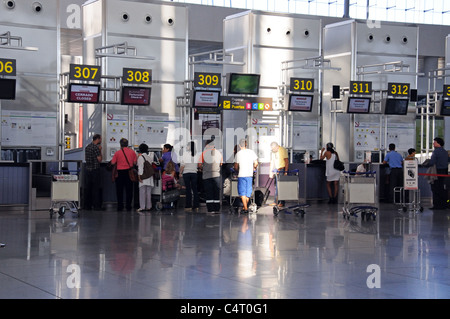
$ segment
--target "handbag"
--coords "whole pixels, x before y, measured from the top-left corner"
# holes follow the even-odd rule
[[[137,182],[138,180],[138,171],[132,166],[130,164],[123,149],[122,150],[123,152],[126,160],[128,164],[131,167],[128,170],[129,177],[132,182]]]
[[[333,165],[334,169],[341,171],[343,171],[345,168],[343,162],[340,161],[338,156],[336,152],[336,158]]]

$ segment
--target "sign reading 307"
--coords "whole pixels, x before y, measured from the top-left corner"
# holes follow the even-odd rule
[[[0,75],[5,76],[16,76],[16,60],[14,59],[0,59]]]
[[[101,71],[100,66],[90,65],[84,65],[70,64],[69,79],[72,80],[78,80],[91,81],[100,82],[101,80]]]

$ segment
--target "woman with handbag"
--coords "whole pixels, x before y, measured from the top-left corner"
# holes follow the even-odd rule
[[[333,203],[337,203],[337,199],[339,188],[340,170],[335,169],[334,165],[335,159],[339,160],[338,153],[334,149],[333,143],[326,143],[326,149],[322,148],[320,156],[320,160],[326,160],[326,173],[325,173],[327,181],[327,190],[329,197],[329,204]]]
[[[115,181],[116,186],[117,204],[117,210],[119,211],[124,209],[124,205],[123,196],[125,191],[125,207],[129,212],[132,208],[133,188],[133,182],[130,178],[130,172],[133,173],[133,169],[135,172],[135,166],[137,162],[137,158],[136,153],[132,149],[128,148],[128,140],[123,137],[120,141],[120,146],[122,148],[118,151],[116,151],[111,161],[111,165],[117,165],[117,169],[118,175]]]

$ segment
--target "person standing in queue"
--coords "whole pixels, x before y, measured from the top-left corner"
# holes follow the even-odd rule
[[[128,212],[132,209],[133,187],[133,182],[130,180],[128,170],[132,167],[137,164],[137,158],[136,153],[132,149],[128,148],[128,141],[126,138],[122,138],[119,143],[120,143],[120,150],[116,151],[110,163],[117,165],[118,176],[115,182],[116,186],[117,204],[117,209],[120,211],[124,209],[124,203],[123,196],[125,191],[125,207]]]
[[[220,195],[222,181],[221,172],[221,167],[223,163],[223,158],[221,152],[215,148],[213,140],[208,140],[197,167],[202,171],[203,187],[205,192],[207,211],[210,213],[220,213],[221,201]]]
[[[256,154],[253,150],[247,148],[247,142],[244,138],[239,142],[239,146],[240,150],[236,154],[234,166],[235,171],[238,171],[238,193],[241,198],[243,205],[243,213],[248,213],[248,204],[253,192],[253,171],[257,168],[258,164],[258,158]]]
[[[273,178],[274,174],[287,175],[289,166],[289,159],[287,150],[276,142],[272,142],[270,145],[272,150],[270,163],[269,178]],[[278,201],[278,195],[277,186],[275,183],[275,205],[282,207],[285,205],[285,201]],[[276,178],[275,181],[276,184]]]
[[[196,142],[192,141],[187,144],[186,152],[182,158],[180,165],[180,174],[183,178],[185,186],[186,194],[185,211],[191,211],[198,212],[200,203],[197,184],[198,186],[198,162],[195,156],[195,143]]]
[[[329,198],[328,204],[334,204],[338,202],[339,183],[340,177],[340,171],[334,168],[334,163],[337,158],[339,161],[339,155],[334,149],[333,143],[327,143],[325,148],[321,148],[320,160],[326,160],[326,170],[325,172],[327,183],[326,185]]]
[[[403,158],[395,149],[396,147],[394,143],[390,143],[389,146],[389,151],[386,155],[384,159],[383,164],[388,164],[390,169],[389,182],[389,191],[390,189],[389,198],[390,203],[395,201],[394,196],[394,188],[403,186]]]
[[[89,210],[93,208],[95,210],[102,210],[101,203],[101,196],[100,192],[101,188],[101,177],[100,164],[102,161],[102,145],[101,147],[102,138],[100,134],[95,134],[91,143],[86,146],[85,151],[86,173],[86,186],[84,194],[85,199],[84,208],[85,209]]]
[[[147,144],[143,143],[139,145],[138,152],[139,154],[137,160],[139,180],[139,207],[136,211],[141,214],[145,211],[150,211],[152,208],[152,192],[154,185],[154,177],[152,176],[142,179],[144,171],[145,162],[149,162],[150,164],[154,163],[155,156],[154,152],[150,152]]]
[[[441,137],[436,137],[433,141],[434,150],[432,154],[430,159],[425,161],[422,165],[426,167],[436,166],[436,175],[448,175],[448,165],[449,157],[447,152],[444,148],[444,141]],[[447,190],[445,188],[445,176],[438,176],[431,185],[432,194],[433,198],[433,206],[429,209],[436,210],[445,210],[448,206],[447,200],[448,198]]]

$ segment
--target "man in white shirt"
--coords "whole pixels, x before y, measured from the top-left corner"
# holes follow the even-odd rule
[[[255,152],[247,148],[247,143],[245,139],[242,139],[239,143],[239,147],[240,149],[237,153],[235,159],[234,168],[238,173],[238,192],[243,204],[243,213],[248,213],[248,205],[249,199],[252,195],[253,187],[253,175],[254,169],[256,169],[258,165],[258,158]]]

